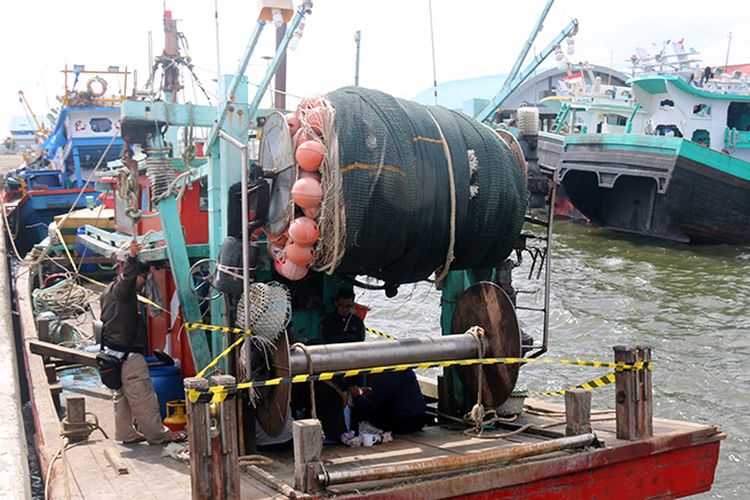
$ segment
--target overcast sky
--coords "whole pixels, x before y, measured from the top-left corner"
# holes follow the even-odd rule
[[[14,0],[0,19],[0,46],[3,50],[3,69],[0,81],[0,131],[4,136],[11,117],[25,114],[17,98],[17,90],[24,90],[35,112],[42,115],[62,92],[63,82],[59,71],[66,64],[84,64],[89,68],[117,65],[138,70],[141,85],[147,79],[149,30],[153,32],[155,54],[162,50],[162,0]],[[297,51],[289,55],[288,93],[303,96],[353,84],[355,52],[354,32],[362,30],[360,84],[409,99],[432,84],[432,64],[428,0],[316,0]],[[574,17],[580,21],[573,59],[625,69],[635,46],[650,47],[667,39],[682,40],[700,52],[704,61],[712,65],[724,65],[729,32],[733,32],[729,64],[750,63],[750,0],[627,0],[556,0],[535,45],[539,51]],[[432,0],[438,82],[508,72],[546,1],[542,0],[505,1],[475,0]],[[180,22],[178,27],[186,36],[199,77],[211,92],[216,92],[216,53],[213,0],[166,0],[166,6]],[[258,9],[256,1],[218,0],[222,73],[233,73],[254,27]],[[268,26],[251,62],[248,74],[251,83],[259,83],[267,63],[261,57],[273,54],[275,38]],[[186,99],[205,102],[188,84]],[[299,102],[290,98],[288,108]]]

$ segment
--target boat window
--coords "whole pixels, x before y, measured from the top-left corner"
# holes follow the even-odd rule
[[[91,131],[97,133],[103,133],[108,132],[112,130],[112,122],[109,118],[103,117],[105,118],[94,118],[90,119],[89,123]]]
[[[740,131],[750,131],[750,103],[742,102],[731,102],[728,109],[727,127],[739,130]]]
[[[658,135],[670,137],[683,137],[683,135],[677,126],[673,124],[669,124],[665,125],[662,124],[657,126],[655,131],[655,135]]]
[[[706,104],[702,103],[701,104],[697,104],[693,106],[693,116],[695,117],[706,118],[711,116],[711,106]]]
[[[692,141],[704,146],[710,147],[710,134],[707,130],[703,129],[698,129],[693,132],[691,139]]]
[[[669,109],[674,108],[674,101],[670,99],[665,99],[660,102],[660,107],[664,109]]]

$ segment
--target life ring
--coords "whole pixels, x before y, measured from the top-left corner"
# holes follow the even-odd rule
[[[97,98],[102,97],[106,93],[107,89],[107,83],[104,79],[99,76],[90,79],[87,83],[87,91],[92,97]],[[93,84],[97,83],[101,86],[101,90],[99,92],[95,92],[93,88]]]

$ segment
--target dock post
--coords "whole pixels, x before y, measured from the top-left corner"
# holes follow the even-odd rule
[[[186,396],[187,408],[187,427],[190,456],[191,490],[193,500],[232,499],[240,499],[240,491],[236,414],[236,400],[231,393],[222,403],[214,403],[198,401],[193,403]],[[205,378],[185,378],[184,385],[186,391],[193,389],[205,391],[210,386]],[[218,375],[211,378],[211,382],[215,385],[229,386],[235,383],[235,377],[228,375]]]
[[[209,430],[210,423],[209,404],[201,402],[192,403],[186,396],[187,429],[190,458],[191,496],[192,500],[207,500],[212,498],[212,483],[211,479],[212,469]],[[204,390],[208,389],[208,381],[203,378],[196,377],[183,379],[186,392],[191,389]]]
[[[303,491],[307,493],[312,493],[318,490],[318,484],[316,479],[317,471],[314,464],[320,462],[321,458],[323,437],[322,426],[320,421],[316,419],[306,419],[304,420],[298,420],[293,423],[293,440],[294,456],[295,478],[295,488]]]
[[[653,419],[652,386],[651,371],[648,369],[619,371],[615,372],[616,382],[616,423],[617,439],[634,440],[653,436]],[[651,352],[649,347],[639,346],[614,346],[615,363],[633,364],[640,361],[650,365],[651,359]]]
[[[212,412],[211,433],[211,446],[213,470],[212,475],[214,499],[240,499],[240,478],[238,445],[239,447],[236,406],[236,393],[230,393],[218,406],[218,412]],[[235,384],[236,378],[230,375],[216,375],[211,377],[211,385],[222,386],[231,386]]]
[[[77,397],[66,397],[66,404],[67,412],[66,419],[68,426],[72,429],[76,429],[86,422],[86,411],[85,398],[76,396]],[[68,437],[69,443],[75,443],[84,441],[88,439],[88,434],[72,434]]]
[[[565,392],[566,435],[570,436],[590,433],[592,430],[590,422],[591,412],[591,402],[592,396],[590,391],[582,389],[572,389]]]

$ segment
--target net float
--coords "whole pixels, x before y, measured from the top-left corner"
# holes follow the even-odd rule
[[[299,118],[295,113],[288,113],[285,117],[290,130],[291,135],[294,136],[299,129],[301,125]]]
[[[322,144],[316,141],[305,141],[300,144],[295,153],[295,159],[301,168],[306,171],[313,172],[319,169],[324,157],[324,148]]]
[[[320,230],[318,225],[315,220],[309,217],[298,217],[290,223],[289,232],[291,240],[296,243],[303,245],[312,245],[317,241],[320,235]]]
[[[296,264],[286,257],[284,258],[274,260],[274,266],[277,272],[282,276],[292,281],[297,281],[305,277],[308,271],[307,266]]]
[[[314,260],[314,250],[312,246],[308,245],[304,245],[293,241],[289,241],[284,248],[286,258],[296,264],[303,266],[309,265]]]
[[[302,208],[310,208],[319,205],[321,202],[323,194],[322,188],[320,182],[312,178],[301,178],[296,181],[293,186],[291,191],[292,197],[295,203]]]

